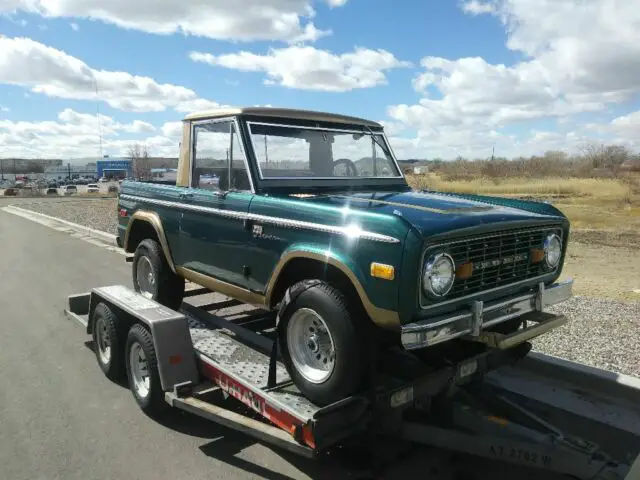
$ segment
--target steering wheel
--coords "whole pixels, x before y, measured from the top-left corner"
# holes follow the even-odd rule
[[[358,176],[358,172],[355,163],[349,159],[345,158],[342,158],[335,161],[334,160],[333,166],[334,170],[337,165],[341,164],[345,164],[347,169],[347,176],[353,177],[357,177]]]

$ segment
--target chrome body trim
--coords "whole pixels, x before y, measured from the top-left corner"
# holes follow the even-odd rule
[[[401,326],[401,341],[405,349],[409,350],[421,348],[444,342],[467,335],[476,336],[482,335],[484,329],[521,316],[530,312],[543,312],[547,306],[563,302],[572,296],[573,280],[568,280],[545,287],[542,282],[536,291],[490,302],[472,302],[465,308],[449,314],[408,324]]]
[[[309,222],[242,212],[201,206],[188,203],[183,203],[152,198],[123,194],[120,198],[148,203],[169,208],[173,208],[187,210],[201,213],[217,215],[238,220],[246,220],[288,228],[317,231],[325,233],[335,234],[344,236],[348,238],[356,238],[384,243],[399,244],[400,240],[394,237],[367,231],[360,230],[356,227],[327,225]]]
[[[324,180],[375,179],[393,179],[395,180],[404,179],[404,175],[399,165],[389,142],[383,130],[378,131],[372,133],[381,137],[390,153],[392,161],[398,174],[394,176],[364,177],[301,177],[297,176],[291,177],[282,176],[274,177],[264,177],[261,170],[260,163],[255,154],[255,158],[259,179],[262,180]],[[245,121],[248,128],[249,138],[254,154],[258,151],[253,140],[253,135],[251,129],[251,124],[289,128],[302,128],[312,130],[317,130],[346,133],[356,133],[360,134],[364,131],[355,129],[342,129],[322,127],[302,126],[292,124],[288,124],[265,122]],[[371,132],[363,132],[367,135],[371,135]]]
[[[540,276],[528,278],[504,285],[462,296],[439,302],[438,301],[427,304],[424,301],[426,296],[423,291],[423,282],[422,273],[424,270],[426,255],[436,249],[454,244],[466,242],[472,240],[483,238],[493,238],[498,237],[504,234],[504,229],[493,234],[480,235],[464,239],[453,240],[448,242],[429,245],[424,249],[421,255],[420,266],[418,273],[418,302],[422,311],[426,311],[456,302],[462,301],[466,299],[482,296],[482,295],[508,289],[514,287],[546,278],[553,274],[560,266],[546,272]],[[561,225],[549,225],[544,227],[529,229],[522,229],[523,231],[532,232],[546,231],[556,229],[561,231],[560,240],[564,241]],[[512,233],[517,233],[517,229]]]

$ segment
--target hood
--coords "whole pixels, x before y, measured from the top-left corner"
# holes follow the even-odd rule
[[[396,192],[337,193],[325,195],[292,195],[298,199],[317,204],[342,208],[348,207],[350,210],[392,215],[401,217],[424,236],[431,236],[458,230],[475,229],[492,230],[504,228],[506,222],[520,225],[531,224],[560,223],[564,221],[562,214],[553,207],[546,204],[499,198],[434,192],[400,191]]]

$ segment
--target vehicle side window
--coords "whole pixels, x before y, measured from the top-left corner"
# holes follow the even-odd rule
[[[251,189],[250,181],[246,167],[245,157],[238,132],[235,131],[235,123],[232,127],[232,150],[231,181],[229,188],[242,191],[250,191]]]
[[[193,136],[193,144],[192,187],[217,191],[226,191],[230,189],[239,190],[251,190],[243,152],[238,136],[235,132],[235,123],[231,121],[213,121],[194,125]],[[231,180],[229,176],[229,162],[231,162]]]

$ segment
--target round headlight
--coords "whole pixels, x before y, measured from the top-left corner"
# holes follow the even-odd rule
[[[426,293],[436,297],[441,297],[447,294],[450,290],[454,282],[455,276],[455,265],[453,259],[448,255],[444,253],[439,253],[429,258],[424,267],[423,276],[423,288]]]
[[[546,237],[544,244],[545,260],[548,267],[552,269],[556,268],[559,264],[562,252],[562,243],[558,235],[554,234],[551,234]]]

